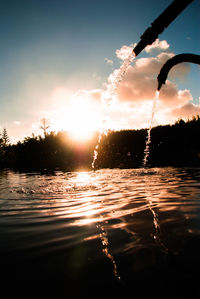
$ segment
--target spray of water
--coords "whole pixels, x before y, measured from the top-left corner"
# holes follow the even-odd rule
[[[108,85],[106,90],[104,93],[104,99],[105,111],[107,111],[107,109],[112,103],[114,97],[115,97],[118,87],[120,83],[124,77],[128,69],[128,68],[135,58],[136,57],[134,51],[130,51],[132,52],[125,58],[123,63],[119,69],[114,72],[112,80],[112,84]],[[106,115],[104,115],[104,118],[102,127],[99,131],[99,135],[97,144],[95,148],[93,157],[92,166],[93,171],[95,168],[95,163],[97,159],[98,155],[98,153],[99,145],[103,136],[103,135],[107,135],[108,129],[106,125]]]
[[[102,126],[98,133],[99,133],[97,144],[95,147],[93,155],[92,168],[94,171],[95,167],[95,163],[97,159],[98,155],[98,151],[101,140],[104,135],[107,135],[107,129],[103,126]]]
[[[114,72],[112,80],[112,84],[110,84],[107,88],[107,92],[106,90],[107,95],[107,99],[106,99],[108,104],[110,104],[110,100],[112,102],[113,97],[116,95],[117,90],[120,83],[124,77],[126,73],[128,68],[135,58],[136,57],[134,52],[132,50],[131,53],[125,58],[123,63],[119,69]]]
[[[143,166],[145,169],[148,161],[149,155],[149,154],[151,139],[151,131],[154,124],[154,120],[155,114],[157,110],[159,98],[159,91],[157,90],[155,94],[155,96],[153,102],[152,113],[151,117],[150,124],[147,135],[146,146],[144,152]]]

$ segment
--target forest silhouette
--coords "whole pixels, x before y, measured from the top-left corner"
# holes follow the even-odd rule
[[[66,171],[83,170],[88,170],[92,169],[92,164],[95,147],[98,141],[98,133],[89,141],[79,143],[71,140],[65,131],[45,133],[44,137],[36,136],[26,137],[23,141],[13,145],[8,144],[9,137],[4,133],[4,140],[1,136],[0,143],[0,169],[7,168],[23,171],[47,171],[62,170]],[[150,154],[148,160],[147,167],[162,167],[166,166],[183,167],[185,166],[200,167],[200,116],[196,116],[191,120],[186,121],[182,120],[177,121],[174,125],[157,126],[152,129],[151,134]],[[108,168],[139,168],[143,166],[144,152],[147,135],[147,129],[133,130],[110,131],[102,137],[98,149],[98,155],[95,164],[95,169]]]

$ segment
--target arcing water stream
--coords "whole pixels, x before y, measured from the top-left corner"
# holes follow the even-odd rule
[[[106,101],[108,105],[111,101],[112,102],[113,97],[116,95],[117,90],[120,83],[124,77],[128,69],[128,68],[135,58],[136,57],[133,51],[131,51],[131,53],[125,58],[123,63],[119,69],[115,71],[115,72],[113,75],[112,84],[108,85],[107,89],[105,93]]]
[[[144,152],[143,167],[145,168],[147,165],[148,160],[149,156],[149,152],[151,140],[151,132],[154,122],[155,113],[156,113],[158,105],[159,95],[159,91],[157,90],[155,94],[155,96],[153,102],[152,113],[149,127],[147,136],[146,145]]]
[[[131,53],[125,58],[123,63],[119,69],[115,71],[114,75],[113,76],[112,84],[110,84],[108,85],[106,90],[104,93],[104,102],[106,106],[109,106],[112,102],[113,99],[116,94],[118,87],[120,83],[124,77],[128,69],[128,68],[135,58],[136,56],[134,52],[132,50]],[[99,132],[99,136],[97,144],[95,148],[93,157],[92,166],[93,171],[95,168],[95,163],[97,159],[98,155],[98,151],[99,145],[103,135],[107,135],[107,128],[104,124]],[[106,118],[104,114],[103,124],[104,123],[106,122]]]
[[[113,76],[112,83],[113,84],[109,84],[104,94],[104,102],[107,108],[110,104],[111,104],[113,99],[116,94],[118,87],[120,83],[124,77],[128,69],[128,68],[135,58],[136,56],[133,50],[127,57],[121,66],[117,72],[116,70]],[[158,104],[159,96],[159,92],[157,89],[153,102],[152,113],[149,127],[147,136],[146,145],[144,152],[143,167],[145,168],[147,165],[148,160],[149,156],[149,151],[151,140],[151,132],[154,122],[155,112],[156,114]],[[94,171],[95,167],[95,163],[97,159],[98,155],[98,149],[103,135],[107,135],[107,128],[105,124],[106,120],[106,116],[104,115],[103,125],[102,126],[99,132],[99,135],[97,144],[94,150],[94,152],[92,164],[92,168]]]

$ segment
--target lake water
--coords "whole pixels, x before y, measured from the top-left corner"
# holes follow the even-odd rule
[[[56,172],[51,174],[29,173],[19,173],[11,171],[0,171],[0,250],[1,290],[16,296],[28,295],[40,295],[46,298],[53,294],[55,298],[92,297],[114,297],[118,295],[122,297],[139,298],[146,295],[161,298],[200,298],[199,276],[200,272],[200,169],[188,168],[157,168],[153,169],[119,170],[101,170],[93,172]]]

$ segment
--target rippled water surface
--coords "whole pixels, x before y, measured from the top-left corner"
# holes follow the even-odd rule
[[[4,171],[0,173],[0,262],[2,277],[2,284],[8,293],[20,294],[24,293],[49,295],[54,294],[55,298],[63,297],[67,298],[98,295],[105,297],[105,293],[111,296],[135,294],[135,299],[142,295],[177,298],[199,298],[200,290],[198,278],[200,273],[200,169],[186,168],[161,168],[163,169],[113,170],[101,170],[94,172],[56,172],[52,174],[26,173],[18,173],[10,171]]]

